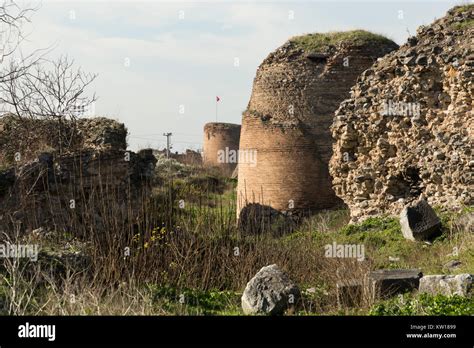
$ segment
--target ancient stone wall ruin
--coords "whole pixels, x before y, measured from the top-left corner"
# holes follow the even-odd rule
[[[220,168],[225,175],[231,175],[237,164],[241,126],[236,124],[226,123],[207,123],[204,127],[203,160],[204,165]]]
[[[11,114],[0,115],[0,163],[9,164],[28,161],[34,159],[40,152],[46,152],[66,154],[87,149],[98,151],[104,151],[110,149],[126,150],[127,146],[127,130],[123,124],[111,119],[100,117],[79,119],[75,122],[64,120],[20,118]]]
[[[336,192],[350,208],[354,220],[381,213],[398,214],[403,206],[423,194],[430,204],[454,209],[473,204],[473,180],[474,161],[472,156],[474,127],[473,107],[474,99],[474,5],[454,7],[446,16],[418,29],[416,37],[411,37],[400,49],[389,54],[363,73],[352,90],[350,99],[343,102],[336,114],[332,132],[335,139],[334,154],[330,166]]]
[[[171,152],[169,153],[169,157],[183,164],[189,165],[198,166],[202,165],[202,156],[200,152],[194,150],[188,149],[186,149],[184,153],[174,152],[176,153]],[[168,156],[166,148],[161,150],[153,150],[153,154],[156,156],[160,156],[164,157]]]
[[[7,224],[19,224],[21,230],[25,230],[43,227],[62,230],[72,228],[71,224],[77,225],[89,223],[97,229],[101,226],[100,221],[105,214],[131,218],[139,205],[134,203],[144,195],[153,175],[156,159],[150,150],[143,150],[137,153],[126,150],[126,140],[127,132],[123,124],[104,118],[83,119],[69,126],[74,127],[68,134],[75,134],[73,146],[60,150],[51,146],[52,140],[45,131],[38,139],[38,143],[29,143],[32,148],[5,146],[0,148],[0,154],[2,159],[0,170],[0,227],[6,228]],[[0,119],[3,126],[0,135],[0,142],[14,138],[14,130],[25,128],[17,123],[22,121],[11,119]],[[32,125],[37,122],[38,128],[44,129],[44,121],[30,121]],[[47,122],[52,127],[49,134],[54,134],[57,124]],[[13,161],[9,160],[13,153]]]
[[[306,211],[329,208],[341,203],[334,193],[328,169],[328,165],[332,152],[332,141],[330,129],[334,112],[342,101],[349,96],[349,91],[360,73],[372,65],[378,58],[399,46],[386,38],[363,31],[355,31],[346,33],[312,34],[293,38],[268,56],[258,68],[250,101],[243,115],[240,143],[240,151],[255,151],[257,159],[256,163],[240,161],[238,169],[238,212],[248,203],[259,203],[281,211],[296,210]]]

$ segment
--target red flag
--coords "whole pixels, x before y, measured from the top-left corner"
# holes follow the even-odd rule
[[[216,97],[216,102],[219,102],[220,100],[220,99],[217,95]]]

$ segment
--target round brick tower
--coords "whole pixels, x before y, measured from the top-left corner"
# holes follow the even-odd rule
[[[203,160],[203,164],[206,166],[212,166],[220,168],[225,175],[231,175],[237,164],[241,126],[237,124],[225,123],[207,123],[204,127]]]
[[[241,152],[255,152],[256,161],[239,162],[238,173],[237,204],[238,213],[248,203],[258,203],[282,211],[306,212],[316,210],[330,208],[343,202],[334,194],[328,168],[328,164],[332,154],[332,139],[330,131],[334,113],[342,101],[350,96],[349,92],[360,74],[369,67],[380,57],[398,47],[395,43],[381,36],[358,30],[344,33],[313,34],[294,37],[267,57],[259,67],[254,81],[252,94],[247,109],[243,114],[240,147]]]

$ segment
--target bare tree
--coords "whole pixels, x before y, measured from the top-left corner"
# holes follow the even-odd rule
[[[78,117],[88,112],[93,113],[93,107],[96,100],[96,95],[86,96],[86,90],[98,75],[85,73],[79,68],[75,68],[74,61],[63,55],[56,60],[50,60],[45,58],[48,49],[37,50],[27,55],[23,55],[20,48],[20,44],[25,38],[22,32],[23,24],[30,21],[30,14],[37,9],[23,9],[13,1],[4,1],[0,6],[0,112],[3,114],[7,113],[20,121],[27,119],[43,119],[54,120],[58,122],[59,143],[71,143],[72,132],[63,132],[65,121],[72,121],[73,126]],[[24,122],[25,133],[31,132],[31,122]]]
[[[26,71],[22,71],[14,78],[0,85],[0,102],[9,107],[9,111],[20,117],[41,118],[48,118],[58,120],[74,120],[91,108],[97,99],[95,94],[89,97],[85,93],[87,88],[95,79],[98,75],[85,73],[79,68],[74,68],[74,61],[64,55],[54,61],[41,59],[34,64]]]
[[[5,0],[0,3],[0,83],[8,81],[16,78],[23,73],[36,62],[39,57],[38,53],[42,50],[37,50],[27,55],[23,55],[19,49],[20,44],[26,39],[23,33],[23,25],[30,22],[30,16],[38,9],[32,7],[24,8],[18,5],[15,1],[9,0]]]
[[[76,135],[75,131],[77,118],[88,113],[93,115],[96,98],[95,92],[92,96],[86,96],[86,90],[98,75],[85,73],[79,68],[74,68],[74,61],[65,56],[63,56],[54,61],[43,59],[39,60],[25,71],[16,69],[17,73],[13,78],[0,84],[0,101],[10,114],[20,121],[24,120],[25,131],[28,135],[31,131],[40,132],[51,132],[47,129],[42,130],[37,127],[31,130],[31,123],[27,120],[39,119],[55,121],[57,134],[55,142],[59,152],[71,145]]]

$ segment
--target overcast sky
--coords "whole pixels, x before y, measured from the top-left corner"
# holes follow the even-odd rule
[[[51,56],[67,54],[84,70],[100,74],[92,88],[100,96],[94,107],[97,115],[110,117],[125,123],[129,130],[129,144],[132,149],[147,147],[163,147],[166,142],[162,132],[172,132],[173,149],[181,151],[186,148],[200,149],[202,141],[202,130],[205,123],[216,121],[216,95],[222,99],[218,104],[218,121],[240,123],[242,111],[246,108],[257,67],[268,54],[292,36],[307,33],[359,29],[364,29],[385,35],[399,44],[404,43],[409,35],[415,33],[418,26],[425,25],[442,16],[454,5],[466,3],[470,1],[364,1],[267,1],[263,2],[241,1],[195,1],[191,2],[173,1],[53,1],[43,0],[40,9],[33,15],[31,24],[26,29],[29,34],[25,49],[54,46]]]

